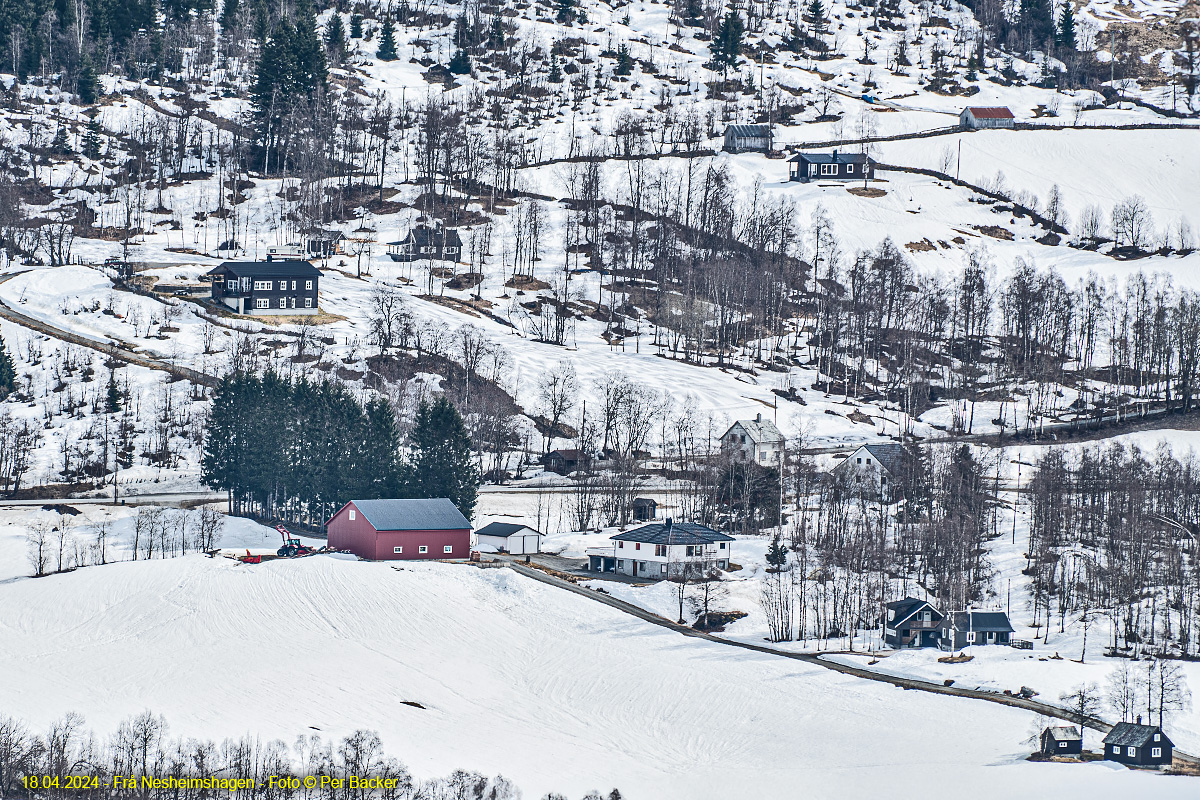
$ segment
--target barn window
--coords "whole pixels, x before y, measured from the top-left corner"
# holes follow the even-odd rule
[[[348,519],[353,522],[356,518],[356,512],[354,509],[350,509],[348,513]]]
[[[444,553],[449,554],[453,552],[453,548],[452,545],[445,545],[444,548]]]
[[[419,547],[419,554],[424,554],[428,553],[428,547],[423,545]]]
[[[394,555],[395,554],[402,554],[403,552],[403,547],[401,546],[397,546],[393,548]]]
[[[1161,748],[1156,747],[1152,749],[1152,758],[1160,758],[1162,753],[1161,752]]]

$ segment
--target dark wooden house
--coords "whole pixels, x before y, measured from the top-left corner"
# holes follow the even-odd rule
[[[657,514],[657,505],[656,501],[650,498],[638,497],[632,501],[633,519],[637,522],[645,522],[654,519]]]
[[[840,153],[835,149],[831,154],[801,153],[789,159],[789,180],[796,182],[807,182],[819,180],[868,180],[874,177],[875,161],[863,153]]]
[[[306,237],[305,246],[306,255],[310,258],[327,258],[344,253],[344,242],[346,238],[342,232],[334,230],[314,230]]]
[[[746,151],[769,151],[772,147],[773,138],[771,126],[766,124],[749,124],[747,125],[731,125],[727,127],[724,137],[723,147],[725,151],[734,153]]]
[[[940,637],[940,626],[945,616],[926,601],[910,598],[885,603],[884,630],[884,643],[893,648],[937,647]]]
[[[317,314],[318,308],[319,281],[322,273],[309,262],[300,260],[280,260],[263,262],[227,261],[206,274],[212,277],[211,298],[240,314],[268,315]]]
[[[1117,723],[1104,738],[1104,759],[1137,766],[1162,766],[1172,764],[1173,744],[1158,726],[1143,725],[1139,723]]]
[[[583,460],[583,455],[581,451],[576,449],[552,450],[546,457],[545,463],[548,470],[562,475],[575,471],[581,464]]]
[[[1006,613],[998,611],[982,611],[970,610],[948,614],[939,627],[939,646],[955,651],[974,645],[1010,645],[1014,630]]]
[[[457,262],[462,251],[462,240],[456,230],[448,230],[421,225],[412,229],[404,239],[388,243],[388,255],[395,262],[409,262],[422,259],[441,260]]]
[[[1078,728],[1071,726],[1052,726],[1042,731],[1040,738],[1040,750],[1042,754],[1050,756],[1074,756],[1082,754],[1082,737]]]

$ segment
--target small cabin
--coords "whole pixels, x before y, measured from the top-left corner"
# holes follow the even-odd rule
[[[821,180],[869,180],[874,178],[875,161],[864,153],[842,153],[836,150],[829,154],[801,153],[789,159],[789,181],[804,183]]]
[[[1015,119],[1013,113],[1006,107],[968,107],[963,109],[959,116],[960,127],[966,130],[989,129],[1012,129],[1015,125]]]
[[[1103,739],[1104,759],[1135,766],[1163,766],[1172,764],[1173,752],[1173,744],[1160,727],[1140,724],[1140,716],[1138,723],[1121,722],[1115,725]]]
[[[457,230],[447,230],[420,225],[412,229],[403,240],[387,243],[388,253],[391,260],[398,262],[410,262],[423,259],[457,262],[462,251],[462,240]]]
[[[576,470],[583,460],[582,452],[577,449],[552,450],[546,457],[545,462],[547,470],[562,475],[566,475]]]
[[[328,258],[333,256],[344,254],[344,247],[345,235],[339,231],[333,230],[315,230],[307,236],[305,245],[306,257],[311,258]]]
[[[657,514],[657,505],[656,501],[650,498],[638,497],[632,501],[633,518],[635,522],[646,522],[655,518]]]
[[[493,522],[475,532],[477,546],[494,548],[498,552],[502,552],[514,555],[532,554],[540,551],[541,533],[527,526],[513,523]]]
[[[749,151],[768,151],[772,149],[773,138],[770,124],[751,124],[749,125],[731,125],[727,127],[724,137],[723,151],[734,153]]]
[[[1076,756],[1082,754],[1082,737],[1079,729],[1073,726],[1052,726],[1042,731],[1040,738],[1040,752],[1047,756]]]

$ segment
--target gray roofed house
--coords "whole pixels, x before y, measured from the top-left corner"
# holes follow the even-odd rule
[[[403,531],[420,530],[425,531],[470,529],[470,523],[453,502],[446,498],[424,499],[391,499],[357,500],[351,501],[376,531]]]
[[[769,420],[764,419],[761,413],[752,420],[737,420],[721,437],[721,446],[731,452],[738,461],[753,461],[763,466],[779,466],[784,455],[786,439],[776,426]]]
[[[885,603],[884,643],[893,648],[908,648],[937,646],[940,636],[940,624],[945,617],[927,601],[910,598]]]
[[[1115,725],[1104,738],[1104,759],[1122,763],[1143,766],[1153,766],[1170,765],[1173,757],[1173,744],[1160,727],[1140,724],[1140,716],[1138,723],[1121,722]]]
[[[1079,755],[1082,751],[1082,737],[1079,730],[1073,726],[1051,726],[1042,731],[1040,738],[1041,752],[1045,755]]]
[[[438,260],[457,261],[462,251],[462,240],[457,230],[446,230],[440,227],[433,227],[418,225],[409,231],[404,239],[388,243],[388,254],[393,261],[410,262],[421,258]]]
[[[865,486],[873,494],[887,501],[894,501],[900,499],[907,471],[916,463],[914,455],[905,445],[893,443],[863,444],[833,469],[834,476],[850,483],[853,487]]]
[[[611,537],[612,547],[588,548],[589,571],[604,572],[620,572],[630,576],[658,580],[687,575],[698,575],[712,568],[723,570],[728,569],[732,537],[698,523],[676,523],[669,518],[665,522],[648,524]]]
[[[766,124],[729,125],[725,131],[723,149],[728,152],[757,151],[769,151],[772,147],[773,138],[771,126]]]
[[[535,553],[539,552],[541,535],[538,531],[526,525],[512,523],[494,522],[476,531],[476,541],[480,548],[489,547],[499,552],[505,552],[513,555]]]
[[[800,153],[789,159],[789,181],[808,183],[813,180],[869,180],[874,177],[875,161],[862,153],[843,153],[835,150],[830,154],[808,153]]]
[[[940,624],[940,646],[956,651],[972,645],[1010,645],[1011,635],[1015,632],[1006,613],[999,611],[982,611],[970,610],[955,612],[947,615]]]

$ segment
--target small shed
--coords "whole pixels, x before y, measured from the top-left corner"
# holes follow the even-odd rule
[[[641,522],[645,522],[654,519],[657,514],[657,502],[651,498],[637,497],[632,502],[633,515],[634,521]]]
[[[1006,107],[966,107],[959,115],[960,127],[967,130],[1000,128],[1005,129],[1014,129],[1015,121],[1013,113]]]
[[[498,551],[516,555],[536,553],[540,552],[540,542],[541,534],[528,526],[510,523],[494,522],[476,531],[476,540],[479,545],[487,545],[493,547]]]
[[[1135,766],[1156,766],[1171,765],[1173,756],[1173,744],[1160,727],[1140,724],[1140,716],[1138,723],[1121,722],[1115,725],[1104,738],[1104,759]]]
[[[552,450],[546,457],[546,468],[550,471],[563,475],[570,473],[577,469],[583,459],[581,451],[576,449]]]
[[[873,179],[875,164],[874,160],[862,153],[843,153],[836,150],[830,154],[800,153],[789,159],[789,181],[805,183],[816,180],[866,180]]]
[[[464,559],[470,556],[471,532],[470,523],[450,499],[444,498],[386,499],[352,500],[330,518],[326,526],[329,546],[335,549],[347,550],[364,559],[375,560]]]
[[[751,124],[749,125],[731,125],[727,127],[724,138],[723,150],[733,153],[747,151],[769,151],[772,147],[773,138],[770,124]]]
[[[1040,738],[1042,754],[1050,756],[1059,755],[1059,756],[1078,755],[1082,753],[1082,737],[1078,729],[1073,726],[1052,726],[1043,731]]]

